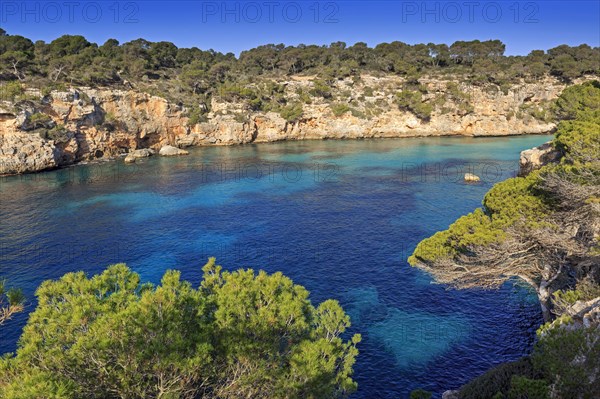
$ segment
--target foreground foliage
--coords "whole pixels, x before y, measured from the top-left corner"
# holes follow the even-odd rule
[[[357,388],[351,377],[360,335],[354,335],[349,342],[341,338],[351,321],[336,301],[328,300],[313,308],[308,298],[309,292],[280,273],[269,275],[251,270],[225,272],[211,259],[203,269],[204,278],[198,290],[182,279],[177,271],[166,271],[160,285],[140,284],[140,277],[122,264],[112,266],[100,275],[88,278],[81,272],[67,274],[59,280],[43,282],[36,294],[40,302],[24,329],[16,356],[0,361],[0,398],[235,398],[248,397],[281,398],[336,398],[346,396]]]

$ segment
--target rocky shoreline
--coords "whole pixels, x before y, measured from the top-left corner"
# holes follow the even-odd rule
[[[470,111],[461,110],[461,104],[447,90],[449,83],[432,80],[423,82],[439,105],[428,120],[422,120],[409,111],[399,109],[394,103],[394,97],[384,90],[366,96],[360,92],[348,91],[351,98],[359,97],[361,106],[378,103],[381,108],[379,114],[367,117],[350,112],[334,113],[330,103],[318,100],[304,106],[303,116],[291,123],[275,112],[251,112],[241,103],[230,102],[212,98],[209,112],[202,122],[191,123],[186,108],[160,97],[137,91],[105,88],[73,88],[68,91],[55,91],[43,96],[39,89],[27,88],[26,95],[33,100],[22,100],[18,103],[0,102],[0,175],[36,172],[93,160],[125,156],[139,149],[150,149],[156,151],[167,145],[182,149],[195,146],[228,145],[282,141],[286,140],[388,138],[442,136],[500,136],[551,133],[556,127],[555,123],[537,119],[531,115],[520,113],[524,105],[542,107],[556,98],[566,86],[558,81],[547,80],[539,84],[524,83],[512,86],[507,92],[491,92],[479,87],[470,88]],[[286,89],[292,98],[299,87],[310,87],[309,81],[289,81]],[[372,78],[371,85],[387,86],[399,85],[395,78]],[[344,89],[345,82],[340,82],[340,90]]]

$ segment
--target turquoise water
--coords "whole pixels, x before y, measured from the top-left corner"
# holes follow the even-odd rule
[[[40,174],[0,178],[0,274],[22,288],[33,303],[34,288],[43,281],[77,269],[96,274],[110,263],[125,262],[147,280],[157,282],[167,268],[181,269],[183,277],[198,284],[206,258],[213,255],[228,270],[243,267],[283,272],[310,291],[314,302],[335,297],[353,318],[352,332],[363,333],[355,375],[360,387],[354,398],[401,398],[417,387],[438,393],[455,388],[500,362],[516,359],[530,350],[541,316],[534,295],[521,285],[507,284],[497,291],[454,291],[433,283],[429,276],[405,263],[417,243],[479,206],[486,191],[494,184],[517,173],[519,152],[549,140],[548,136],[496,138],[437,138],[348,141],[310,141],[192,149],[190,157],[150,158],[131,166],[118,162],[79,166]],[[0,352],[13,351],[27,314],[21,314],[0,331]],[[467,184],[462,180],[467,171],[481,176],[481,184]]]

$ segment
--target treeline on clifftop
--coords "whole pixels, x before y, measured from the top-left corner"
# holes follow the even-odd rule
[[[450,45],[429,43],[411,45],[398,41],[379,44],[372,48],[361,42],[349,46],[342,41],[323,46],[311,45],[286,46],[282,44],[268,44],[243,52],[237,58],[233,53],[224,54],[211,50],[203,50],[196,48],[179,48],[169,42],[151,42],[140,38],[123,44],[112,38],[101,45],[89,42],[83,36],[65,35],[49,43],[41,41],[34,42],[22,36],[10,35],[0,28],[0,80],[34,81],[49,89],[64,83],[76,85],[103,86],[138,83],[145,84],[163,82],[156,90],[177,94],[206,97],[216,93],[224,85],[249,82],[258,77],[278,77],[301,74],[317,75],[324,85],[333,80],[353,76],[358,77],[361,73],[382,74],[397,74],[413,81],[424,75],[461,75],[459,80],[477,84],[491,83],[501,86],[523,78],[535,80],[549,73],[567,82],[587,74],[600,74],[600,47],[593,48],[585,44],[575,47],[563,45],[545,51],[536,49],[526,56],[504,56],[505,46],[500,40],[478,41],[458,41]]]
[[[110,399],[119,398],[286,398],[322,399],[346,397],[357,389],[352,374],[360,335],[349,336],[347,341],[342,336],[350,325],[350,319],[336,301],[328,300],[315,307],[310,303],[308,291],[280,273],[270,275],[252,270],[224,271],[211,259],[203,268],[203,279],[198,289],[181,279],[178,271],[166,271],[159,285],[140,282],[140,277],[122,264],[112,266],[100,274],[88,279],[83,272],[67,274],[57,281],[46,281],[37,289],[38,306],[31,314],[19,341],[16,357],[9,353],[0,359],[0,395],[3,399],[66,398]]]
[[[539,340],[530,358],[496,368],[461,389],[460,398],[595,398],[600,389],[600,327],[598,310],[600,301],[600,82],[594,81],[566,88],[556,102],[557,113],[563,120],[559,123],[553,145],[562,155],[560,162],[547,165],[523,177],[516,177],[495,185],[485,196],[482,207],[459,219],[448,228],[419,243],[409,262],[431,273],[437,281],[457,288],[496,287],[513,278],[518,278],[530,284],[538,294],[547,323],[538,330]]]

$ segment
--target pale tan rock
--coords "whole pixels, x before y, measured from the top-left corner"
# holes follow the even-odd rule
[[[478,182],[481,180],[479,176],[470,173],[466,173],[464,176],[464,180],[467,182]]]
[[[134,158],[144,158],[149,157],[155,154],[155,151],[151,149],[140,149],[133,151],[130,155]]]
[[[159,152],[159,155],[164,156],[171,156],[188,155],[189,153],[188,151],[180,149],[179,148],[168,145],[166,145],[161,148]]]
[[[0,135],[0,174],[14,174],[45,170],[58,166],[55,159],[54,145],[50,142],[44,140],[38,135],[34,133],[18,132],[8,134]],[[0,130],[2,125],[0,123]]]
[[[526,175],[532,171],[540,168],[543,166],[553,162],[557,162],[561,156],[561,152],[553,146],[551,141],[540,146],[530,149],[521,152],[520,156],[519,175],[523,176]]]

